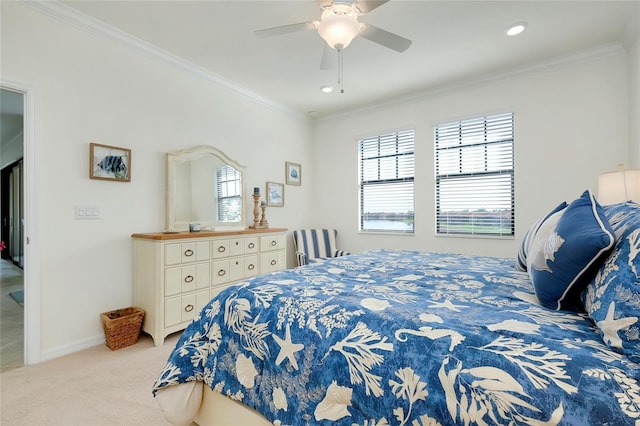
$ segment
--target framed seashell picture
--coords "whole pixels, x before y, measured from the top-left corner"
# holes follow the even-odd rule
[[[124,182],[129,182],[131,178],[131,150],[129,149],[105,145],[94,143],[90,143],[90,150],[89,167],[91,179],[108,180]]]
[[[286,185],[301,185],[301,166],[302,165],[290,162],[286,162],[285,166],[286,180]]]

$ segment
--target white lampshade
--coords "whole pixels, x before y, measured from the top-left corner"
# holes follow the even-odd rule
[[[598,201],[601,205],[606,205],[629,201],[640,202],[640,169],[634,170],[621,170],[613,172],[605,173],[599,176]]]
[[[337,14],[329,13],[322,16],[321,21],[318,25],[318,31],[320,35],[327,43],[331,47],[337,50],[341,50],[347,47],[350,43],[360,32],[360,26],[355,15],[349,14]]]

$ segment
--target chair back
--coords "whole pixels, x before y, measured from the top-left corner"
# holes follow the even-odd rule
[[[305,253],[307,260],[319,258],[334,257],[336,252],[336,242],[337,230],[333,229],[303,229],[299,230],[294,230],[293,234],[296,251]]]

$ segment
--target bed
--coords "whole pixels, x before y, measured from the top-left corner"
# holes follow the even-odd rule
[[[640,296],[634,288],[640,281],[640,205],[629,202],[603,208],[587,190],[580,198],[555,208],[527,231],[518,259],[379,249],[253,278],[220,292],[185,330],[154,385],[153,392],[168,420],[175,424],[225,425],[240,424],[415,425],[483,424],[572,425],[634,425],[640,417],[640,366],[638,362]],[[537,273],[546,273],[556,280],[565,255],[581,265],[562,265],[563,271],[577,269],[559,294],[552,280],[556,304],[550,302]],[[583,228],[578,238],[567,234],[563,217]],[[598,243],[585,243],[585,234]],[[541,264],[539,250],[547,260]]]

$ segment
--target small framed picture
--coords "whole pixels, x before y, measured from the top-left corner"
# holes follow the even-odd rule
[[[284,207],[284,184],[272,182],[266,182],[266,189],[267,197],[266,195],[267,202],[267,206],[278,207]]]
[[[301,185],[301,166],[302,165],[290,162],[286,162],[285,168],[286,174],[286,184],[291,185]]]
[[[105,145],[94,143],[90,143],[90,150],[89,166],[90,174],[90,178],[94,179],[129,182],[131,177],[131,150],[129,149]]]

